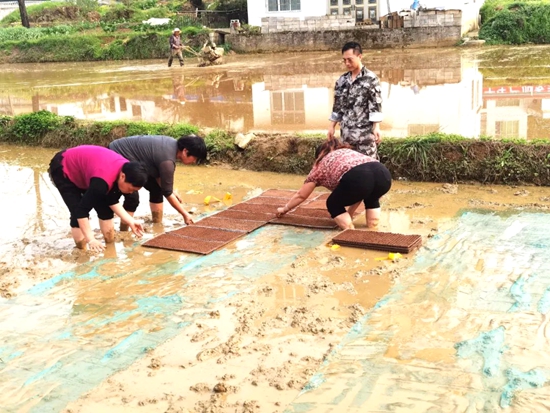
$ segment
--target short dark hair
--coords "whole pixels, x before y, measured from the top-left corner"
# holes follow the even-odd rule
[[[347,42],[342,48],[342,53],[343,53],[348,50],[352,49],[355,55],[363,54],[362,53],[362,48],[360,44],[356,42]]]
[[[184,135],[177,140],[177,144],[179,152],[187,149],[188,155],[196,157],[198,163],[199,163],[205,160],[207,156],[207,150],[204,138],[196,135]]]
[[[131,161],[124,164],[121,171],[125,174],[125,182],[139,188],[143,187],[146,183],[148,179],[148,173],[146,167],[142,163],[138,162]]]

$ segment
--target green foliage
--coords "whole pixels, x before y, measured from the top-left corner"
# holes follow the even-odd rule
[[[140,0],[133,4],[132,6],[139,9],[144,10],[155,8],[157,5],[157,0]]]
[[[36,16],[40,15],[44,10],[49,9],[57,8],[63,6],[63,4],[58,2],[50,2],[46,1],[39,4],[30,6],[27,7],[27,15],[31,21],[35,20]],[[3,25],[7,25],[13,23],[20,23],[21,21],[19,10],[17,9],[3,18],[0,22]]]
[[[247,0],[217,0],[212,4],[212,8],[216,10],[222,11],[237,10],[247,10]]]
[[[546,2],[514,2],[504,1],[497,4],[491,1],[492,6],[485,13],[484,22],[479,33],[479,37],[486,40],[488,44],[521,44],[528,43],[543,44],[550,43],[550,3]]]
[[[22,143],[32,145],[38,145],[46,133],[56,129],[66,121],[62,118],[48,111],[39,111],[28,114],[16,116],[10,131],[14,141],[18,143]]]
[[[99,8],[98,1],[96,0],[65,0],[68,2],[73,4],[79,8],[82,12],[83,13],[88,13],[88,12],[97,10]]]
[[[205,141],[207,148],[208,153],[211,155],[215,155],[222,154],[230,150],[234,149],[234,137],[228,131],[217,129],[212,131],[205,136]]]
[[[7,41],[11,41],[34,40],[49,36],[65,36],[76,33],[79,28],[75,26],[61,25],[41,28],[32,28],[28,29],[23,27],[13,27],[0,29],[0,43]]]
[[[100,13],[102,13],[102,17],[101,21],[104,23],[118,23],[122,22],[129,21],[136,12],[136,11],[122,4],[116,4],[116,5],[107,9],[101,9]]]
[[[512,8],[519,4],[534,3],[536,4],[545,2],[541,0],[520,0],[522,1],[514,0],[485,0],[480,10],[481,20],[482,24],[488,21],[497,15],[501,11],[505,9]]]
[[[249,24],[243,24],[241,27],[242,31],[246,34],[251,35],[260,35],[261,33],[261,27],[257,26],[247,25]]]

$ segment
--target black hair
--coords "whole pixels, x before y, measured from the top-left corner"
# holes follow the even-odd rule
[[[346,148],[351,148],[350,144],[340,142],[338,139],[332,139],[326,141],[322,144],[317,147],[315,153],[315,165],[317,164],[329,153],[336,150]]]
[[[346,52],[348,50],[352,49],[355,55],[359,55],[362,54],[362,48],[360,44],[356,42],[347,42],[342,48],[342,53]]]
[[[143,187],[146,183],[148,179],[148,173],[146,167],[142,163],[131,161],[133,162],[128,162],[123,165],[122,171],[125,175],[125,182],[139,188]]]
[[[200,163],[206,159],[207,155],[207,150],[205,142],[203,138],[195,135],[187,135],[180,137],[177,141],[178,150],[182,151],[187,148],[187,154],[190,156],[196,157],[198,163]]]

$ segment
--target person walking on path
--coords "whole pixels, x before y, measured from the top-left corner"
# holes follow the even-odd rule
[[[120,155],[104,147],[89,145],[83,145],[58,152],[52,159],[49,166],[48,172],[52,181],[60,193],[70,212],[70,223],[72,235],[77,247],[83,250],[87,244],[91,251],[98,252],[104,250],[105,246],[95,238],[89,222],[89,213],[91,209],[95,209],[99,218],[100,229],[107,244],[114,242],[114,231],[113,218],[115,213],[128,225],[136,236],[141,237],[143,232],[141,224],[135,222],[119,203],[120,194],[130,194],[138,191],[147,182],[147,172],[144,166],[136,162],[131,162]]]
[[[326,202],[328,211],[335,222],[342,229],[354,229],[352,218],[358,206],[363,202],[365,206],[367,227],[371,229],[377,228],[380,216],[380,206],[379,199],[388,192],[391,186],[391,175],[387,168],[375,159],[358,152],[334,138],[319,146],[316,152],[316,160],[313,167],[300,190],[289,200],[285,206],[277,209],[277,216],[280,217],[292,210],[305,201],[311,194],[317,186],[322,186],[332,191]]]
[[[182,54],[183,45],[181,39],[180,35],[181,33],[179,28],[175,28],[172,34],[169,39],[170,49],[170,56],[168,60],[168,67],[171,67],[175,55],[179,58],[180,66],[184,66],[184,62]]]
[[[381,141],[380,122],[383,120],[381,90],[379,78],[362,64],[362,49],[359,43],[349,42],[342,47],[342,58],[348,72],[344,74],[336,81],[334,93],[334,102],[327,136],[329,140],[335,139],[335,125],[340,122],[340,133],[342,141],[349,144],[354,150],[377,159],[377,144]]]
[[[198,161],[205,161],[207,153],[206,145],[202,137],[191,135],[183,136],[177,140],[169,136],[155,135],[143,135],[117,139],[109,144],[109,149],[132,161],[142,162],[147,169],[148,179],[144,186],[149,192],[149,199],[153,223],[161,223],[163,216],[163,197],[181,214],[186,224],[192,224],[193,220],[191,216],[184,208],[181,200],[173,191],[175,169],[177,159],[186,165],[194,164]],[[139,193],[125,195],[123,207],[132,217],[139,204]],[[121,225],[121,231],[127,230],[126,225]]]

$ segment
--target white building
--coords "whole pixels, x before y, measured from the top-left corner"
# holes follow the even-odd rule
[[[348,16],[359,22],[367,21],[376,22],[383,16],[391,12],[397,12],[410,9],[414,0],[247,0],[248,14],[248,21],[251,26],[262,26],[262,18],[276,17],[281,18],[293,18],[302,19],[313,17],[320,17],[329,15]],[[429,9],[454,10],[461,10],[463,27],[477,28],[479,11],[485,0],[420,0],[420,6]]]

